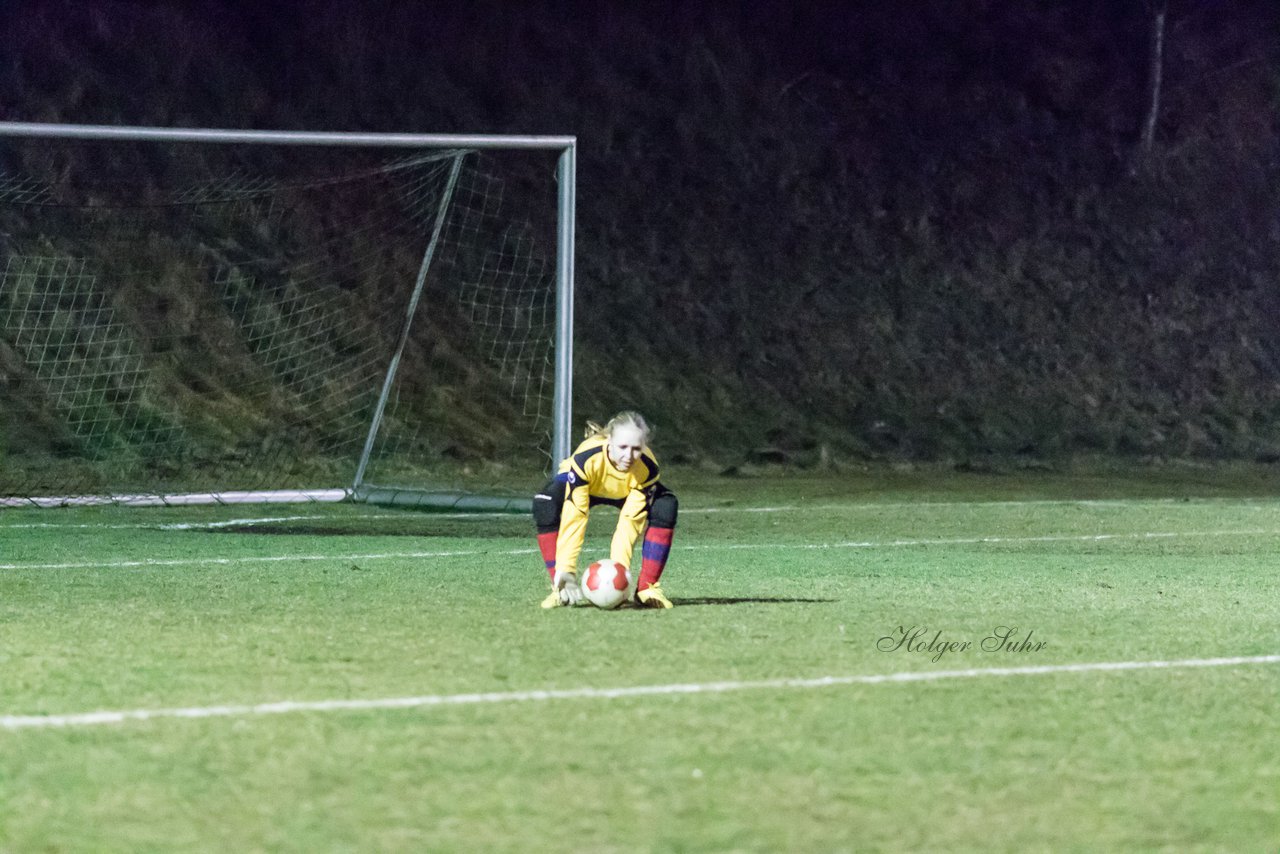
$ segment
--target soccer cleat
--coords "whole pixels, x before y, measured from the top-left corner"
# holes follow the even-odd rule
[[[642,590],[638,590],[636,594],[636,600],[642,607],[668,609],[672,608],[673,604],[666,596],[658,584],[653,584]]]
[[[541,608],[546,609],[550,609],[557,608],[562,606],[561,595],[559,591],[553,590],[548,595],[541,603]]]

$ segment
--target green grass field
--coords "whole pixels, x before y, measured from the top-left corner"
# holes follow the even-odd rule
[[[1280,503],[1267,470],[1186,470],[1111,476],[904,474],[677,479],[682,519],[664,585],[678,605],[673,611],[539,610],[546,583],[524,517],[434,515],[360,505],[137,509],[3,510],[0,519],[0,851],[298,850],[303,851],[1276,851],[1280,844]],[[594,518],[587,553],[605,553],[611,518]],[[1000,627],[1010,627],[1023,650],[982,648]]]

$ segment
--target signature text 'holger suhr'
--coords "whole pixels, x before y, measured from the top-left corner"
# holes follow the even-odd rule
[[[931,655],[931,661],[936,663],[949,653],[960,653],[975,649],[989,653],[1021,653],[1042,651],[1048,644],[1044,641],[1033,640],[1034,630],[1021,631],[1019,627],[998,626],[979,641],[947,638],[942,630],[931,631],[928,627],[900,625],[890,634],[878,639],[876,645],[878,650],[885,652],[901,651]]]

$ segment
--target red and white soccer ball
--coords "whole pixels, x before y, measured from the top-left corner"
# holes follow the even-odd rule
[[[604,609],[615,609],[627,599],[631,579],[629,570],[621,564],[612,560],[600,560],[590,564],[586,571],[581,587],[584,597],[595,606]]]

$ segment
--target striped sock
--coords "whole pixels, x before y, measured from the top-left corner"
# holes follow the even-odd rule
[[[663,528],[649,527],[645,533],[642,545],[642,567],[637,589],[642,590],[658,583],[667,562],[674,532],[674,528]]]
[[[556,555],[558,532],[555,531],[536,534],[537,538],[538,546],[544,560],[545,565],[549,575],[554,579],[556,560]]]

